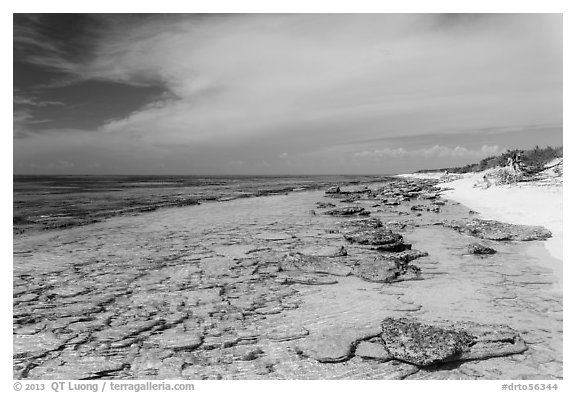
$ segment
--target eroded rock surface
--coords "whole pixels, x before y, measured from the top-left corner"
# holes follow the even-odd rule
[[[465,234],[484,239],[500,241],[511,240],[527,241],[534,240],[544,240],[551,237],[552,233],[547,229],[541,226],[537,226],[519,225],[504,223],[492,220],[475,219],[466,220],[456,220],[445,223],[444,225]]]

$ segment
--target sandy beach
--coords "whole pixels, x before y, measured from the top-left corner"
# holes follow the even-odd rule
[[[439,187],[448,189],[443,192],[443,196],[460,203],[479,213],[481,218],[515,224],[544,226],[552,232],[553,236],[544,242],[546,249],[555,258],[546,266],[552,269],[562,286],[563,236],[563,188],[561,183],[552,185],[541,182],[530,182],[507,185],[492,186],[487,189],[475,186],[481,184],[485,172],[458,175],[459,179],[444,183],[440,183]],[[401,176],[425,179],[442,179],[443,173],[428,173],[426,174],[409,174]]]
[[[430,183],[400,179],[394,182],[353,187],[329,195],[321,191],[308,191],[159,210],[135,216],[114,217],[98,223],[61,230],[18,235],[14,241],[14,377],[22,379],[72,379],[95,378],[132,379],[562,379],[562,295],[552,290],[558,281],[547,266],[552,258],[544,250],[546,232],[513,226],[488,229],[483,240],[470,235],[463,223],[475,222],[466,206],[443,198]],[[529,236],[533,241],[505,241],[489,240],[504,231],[511,236]],[[479,241],[494,254],[474,255],[469,248]],[[475,345],[463,348],[449,343],[455,333]],[[409,352],[394,340],[417,340]],[[421,339],[430,333],[438,338],[428,345]],[[417,336],[401,338],[400,330]]]

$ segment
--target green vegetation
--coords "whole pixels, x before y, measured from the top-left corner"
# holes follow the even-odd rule
[[[533,173],[538,172],[544,169],[546,164],[553,159],[563,157],[563,146],[553,148],[549,146],[542,148],[537,146],[530,150],[510,149],[498,156],[491,156],[484,159],[477,163],[469,164],[465,166],[449,168],[420,170],[416,173],[447,171],[451,173],[457,173],[480,172],[491,168],[507,166],[509,159],[519,160],[524,170],[529,173]]]

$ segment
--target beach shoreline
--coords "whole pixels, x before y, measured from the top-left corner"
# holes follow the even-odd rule
[[[446,198],[464,205],[478,213],[481,219],[494,220],[510,224],[543,226],[552,232],[552,237],[544,242],[544,247],[552,257],[551,262],[547,267],[553,270],[556,277],[562,282],[563,260],[563,185],[542,185],[536,182],[528,182],[509,185],[493,185],[487,188],[474,186],[482,182],[484,172],[457,175],[458,179],[439,183],[438,187],[443,189],[442,195]],[[442,181],[444,173],[432,173],[404,174],[398,176],[403,178],[432,179]]]

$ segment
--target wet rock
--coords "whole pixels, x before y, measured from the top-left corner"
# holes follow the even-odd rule
[[[257,349],[253,349],[249,350],[241,356],[241,360],[246,361],[252,361],[257,359],[263,355],[264,351],[260,348],[255,348]]]
[[[384,345],[381,343],[366,341],[361,341],[356,348],[355,355],[367,359],[374,359],[384,361],[392,360],[393,358]]]
[[[152,341],[162,348],[178,351],[185,350],[192,350],[198,347],[202,344],[202,336],[196,333],[190,332],[186,332],[180,329],[173,328],[163,331],[161,334],[154,336]]]
[[[467,246],[467,249],[469,254],[483,255],[495,254],[496,252],[497,251],[487,246],[483,245],[479,243],[472,243]]]
[[[408,249],[410,250],[406,250],[398,252],[383,252],[380,256],[381,258],[390,260],[399,261],[405,263],[407,263],[416,259],[430,255],[426,252],[418,250]]]
[[[13,357],[16,359],[39,356],[51,351],[55,350],[62,346],[65,343],[59,339],[51,332],[44,332],[28,335],[17,334],[13,336]]]
[[[289,272],[278,276],[276,279],[277,283],[288,285],[292,284],[313,285],[330,285],[339,283],[337,280],[331,277],[302,273]]]
[[[52,365],[45,367],[41,367],[33,369],[29,376],[34,379],[37,378],[57,380],[65,379],[66,380],[77,380],[101,377],[109,373],[121,370],[124,366],[123,362],[116,361],[107,357],[97,356],[80,356],[78,355],[59,365]]]
[[[506,325],[498,325],[480,324],[472,322],[460,322],[450,324],[449,328],[466,332],[474,337],[475,344],[468,349],[470,350],[460,355],[459,360],[481,360],[496,357],[506,356],[521,353],[527,350],[528,348],[525,342],[520,336],[518,332]]]
[[[522,353],[527,349],[525,342],[516,331],[505,325],[489,325],[472,322],[458,322],[440,321],[433,324],[425,324],[404,318],[400,319],[388,318],[382,322],[382,338],[385,346],[394,358],[420,366],[429,366],[435,364],[456,361],[480,360]]]
[[[335,204],[328,202],[316,202],[317,207],[320,208],[332,208],[336,206]]]
[[[362,213],[366,210],[362,207],[354,206],[350,206],[346,207],[343,207],[334,209],[324,212],[324,214],[335,216],[342,216],[357,215]]]
[[[373,229],[369,228],[363,228],[355,231],[351,231],[344,234],[344,238],[350,242],[365,245],[374,245],[379,246],[388,245],[392,247],[396,247],[403,244],[403,237],[400,235],[389,230],[380,228]]]
[[[93,337],[101,341],[119,341],[129,337],[137,336],[143,332],[151,330],[155,327],[162,324],[163,320],[152,320],[148,321],[133,321],[116,326],[113,326],[97,332],[93,333]]]
[[[449,360],[454,359],[469,349],[474,342],[474,338],[466,332],[445,329],[408,320],[404,318],[400,319],[388,318],[382,322],[382,338],[388,351],[396,359],[420,366],[429,366],[436,363],[445,362]]]
[[[329,246],[313,246],[305,248],[301,250],[301,254],[308,256],[327,257],[336,257],[347,256],[347,250],[343,245],[339,247]]]
[[[339,223],[342,228],[343,232],[353,231],[361,229],[374,229],[383,227],[382,221],[378,218],[369,218],[365,219],[350,220],[343,222]]]
[[[309,335],[308,329],[298,326],[281,326],[283,327],[278,327],[266,334],[266,336],[269,340],[278,342],[295,340],[303,338]]]
[[[354,269],[354,275],[363,279],[371,282],[388,283],[410,279],[419,278],[420,274],[420,270],[418,267],[410,265],[406,262],[394,259],[385,259],[381,257],[377,257],[373,259],[361,261]]]
[[[445,222],[444,226],[448,227],[468,235],[484,239],[500,241],[509,240],[529,241],[532,240],[544,240],[551,237],[552,233],[547,229],[541,226],[533,226],[509,224],[491,220],[472,219],[468,220]]]
[[[353,356],[353,351],[357,343],[361,341],[375,336],[379,334],[379,329],[376,327],[372,328],[360,328],[332,329],[317,333],[306,338],[303,342],[298,344],[298,348],[304,356],[310,357],[322,363],[332,363],[345,361]]]
[[[347,276],[351,274],[352,269],[330,257],[312,256],[306,255],[299,253],[289,253],[284,255],[280,263],[281,270],[284,271],[297,270],[309,273],[321,273],[339,276]]]

